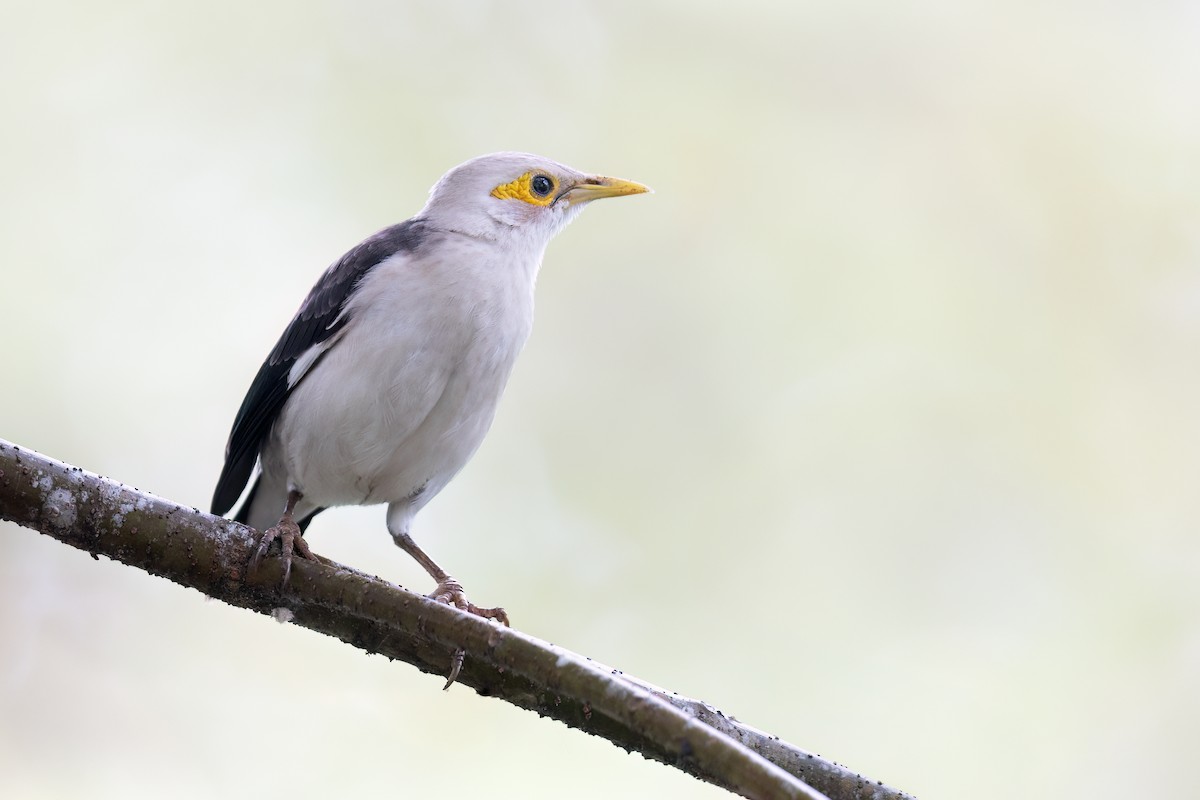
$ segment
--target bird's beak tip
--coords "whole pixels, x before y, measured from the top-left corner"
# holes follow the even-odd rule
[[[651,188],[637,182],[602,176],[593,176],[573,187],[571,194],[575,196],[577,201],[589,201],[602,198],[624,196],[646,193],[654,193]]]

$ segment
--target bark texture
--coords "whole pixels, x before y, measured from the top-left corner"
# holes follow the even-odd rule
[[[255,536],[251,528],[171,502],[0,440],[0,516],[93,554],[102,555],[197,590],[210,597],[277,618],[286,608],[293,623],[332,636],[363,650],[406,662],[425,672],[446,675],[459,647],[467,654],[457,681],[475,690],[550,717],[749,798],[795,798],[843,800],[898,800],[911,797],[727,717],[707,704],[671,693],[564,649],[454,609],[345,566],[296,560],[289,586],[281,592],[279,559],[269,558],[255,575],[245,574]]]

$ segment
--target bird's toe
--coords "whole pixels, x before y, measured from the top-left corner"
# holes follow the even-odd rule
[[[289,582],[294,555],[312,561],[322,561],[311,550],[304,538],[297,523],[289,519],[283,519],[278,523],[262,532],[259,544],[251,558],[249,568],[251,572],[255,572],[275,541],[279,540],[281,547],[281,555],[283,562],[283,575],[280,588],[285,588]]]
[[[506,627],[510,625],[508,616],[504,608],[499,607],[493,608],[480,607],[467,600],[463,588],[459,582],[452,577],[446,576],[428,596],[435,601],[450,605],[477,616],[502,622]]]
[[[483,608],[467,602],[465,610],[480,617],[499,621],[506,627],[511,627],[507,613],[503,607]]]
[[[504,608],[482,608],[468,601],[461,585],[458,581],[447,575],[438,584],[434,591],[429,594],[429,598],[486,619],[496,620],[510,628],[509,617]],[[449,675],[443,690],[450,688],[459,675],[465,659],[465,650],[457,648],[452,657]]]

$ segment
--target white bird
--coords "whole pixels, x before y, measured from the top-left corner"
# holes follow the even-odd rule
[[[483,616],[509,622],[503,608],[481,608],[467,602],[461,585],[422,551],[409,534],[414,517],[464,466],[484,439],[516,359],[532,327],[534,285],[548,242],[592,200],[650,191],[639,183],[586,174],[542,157],[520,153],[499,153],[475,158],[449,171],[436,183],[424,208],[417,216],[376,233],[346,253],[321,275],[255,377],[234,421],[211,512],[224,515],[241,496],[258,462],[260,470],[235,518],[263,532],[250,568],[255,569],[274,539],[281,539],[286,584],[293,553],[313,559],[302,533],[315,515],[330,506],[387,504],[387,527],[396,544],[414,558],[438,583],[430,597]]]

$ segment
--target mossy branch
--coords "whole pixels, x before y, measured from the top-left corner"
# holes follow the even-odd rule
[[[367,651],[410,663],[423,671],[445,675],[459,647],[468,654],[457,681],[479,692],[553,718],[749,798],[829,798],[833,800],[900,800],[909,796],[728,718],[706,704],[680,697],[564,649],[476,617],[344,566],[297,560],[289,586],[281,592],[279,560],[269,558],[253,576],[245,572],[254,539],[254,530],[171,502],[0,440],[0,517],[41,532],[80,549],[142,569],[232,605],[270,615],[286,608],[292,623],[329,635]]]

